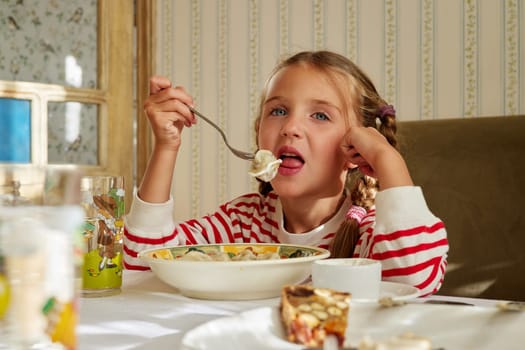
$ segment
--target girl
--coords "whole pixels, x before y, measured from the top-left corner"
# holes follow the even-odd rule
[[[429,211],[420,188],[413,185],[407,166],[396,148],[395,110],[381,98],[369,78],[347,58],[333,52],[320,51],[299,53],[281,62],[270,75],[263,89],[259,113],[255,125],[258,148],[269,150],[282,161],[276,177],[268,183],[262,183],[259,192],[243,195],[220,206],[214,214],[176,224],[172,218],[173,200],[170,196],[171,181],[184,127],[191,127],[197,121],[187,106],[193,103],[191,96],[181,87],[172,88],[170,81],[162,77],[153,77],[150,81],[150,95],[144,105],[155,136],[155,146],[143,179],[125,222],[125,266],[129,269],[148,269],[137,257],[138,252],[155,246],[229,242],[275,242],[318,246],[330,249],[333,257],[367,257],[382,261],[382,279],[417,286],[424,296],[436,292],[441,285],[445,271],[448,243],[444,224]]]

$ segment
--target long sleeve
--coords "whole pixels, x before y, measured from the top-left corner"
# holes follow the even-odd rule
[[[125,219],[124,242],[124,262],[127,269],[145,270],[149,267],[138,258],[138,253],[146,249],[167,246],[233,242],[241,243],[258,242],[278,242],[277,236],[273,232],[277,225],[274,218],[277,196],[273,194],[266,197],[253,193],[241,196],[220,206],[217,211],[201,218],[175,223],[173,219],[173,202],[171,198],[167,203],[155,204],[148,203],[135,196],[130,210]]]
[[[444,223],[438,218],[433,215],[427,206],[420,187],[406,187],[389,188],[376,194],[375,211],[371,211],[362,224],[362,233],[355,251],[355,256],[368,257],[382,261],[382,276],[384,280],[409,284],[418,287],[423,295],[435,293],[441,286],[447,265],[448,241]]]
[[[170,244],[170,243],[177,244],[176,238],[171,235],[174,229],[175,225],[172,212],[174,207],[172,198],[164,203],[150,203],[142,201],[135,193],[129,213],[124,217],[124,264],[127,269],[135,269],[144,270],[149,268],[137,257],[137,253],[145,249],[158,247],[159,245]]]

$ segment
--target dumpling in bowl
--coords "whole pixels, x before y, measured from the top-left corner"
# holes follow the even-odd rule
[[[251,168],[249,172],[250,175],[259,179],[262,181],[267,182],[271,181],[277,174],[279,166],[282,161],[281,159],[276,159],[276,158],[271,151],[262,149],[256,153],[254,158],[252,162]]]

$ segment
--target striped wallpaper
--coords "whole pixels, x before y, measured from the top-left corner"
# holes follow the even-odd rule
[[[502,116],[525,114],[525,1],[518,0],[158,0],[157,43],[157,73],[170,77],[175,85],[183,85],[194,95],[198,108],[226,129],[235,147],[248,150],[254,147],[253,122],[258,103],[259,92],[267,75],[282,54],[307,49],[330,49],[346,55],[360,65],[370,76],[385,99],[395,106],[400,120]],[[201,215],[216,208],[217,204],[257,187],[247,174],[249,164],[228,154],[217,132],[202,122],[197,126],[185,132],[182,151],[179,158],[174,180],[175,218],[180,219]]]

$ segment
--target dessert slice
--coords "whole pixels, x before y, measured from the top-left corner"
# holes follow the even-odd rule
[[[345,338],[345,333],[347,326],[348,313],[350,306],[350,293],[342,292],[324,288],[317,288],[305,285],[284,286],[281,293],[280,315],[286,334],[288,340],[292,342],[309,346],[321,347],[327,335],[332,335],[336,336],[339,346],[342,346]]]

